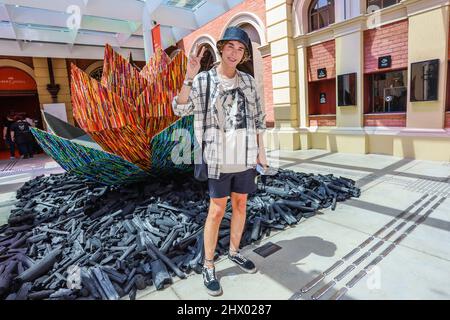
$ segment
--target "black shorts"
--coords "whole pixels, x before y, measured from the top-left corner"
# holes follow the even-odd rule
[[[258,189],[255,181],[257,173],[255,169],[249,169],[243,172],[233,173],[221,173],[219,179],[208,179],[208,183],[209,193],[210,198],[221,198],[225,197],[230,196],[232,192],[243,194],[249,194],[254,192]]]

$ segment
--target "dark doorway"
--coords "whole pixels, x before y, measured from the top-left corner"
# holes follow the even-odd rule
[[[40,105],[38,95],[36,82],[32,76],[26,72],[18,68],[12,67],[0,67],[0,123],[2,134],[0,142],[0,159],[9,159],[9,150],[3,138],[3,130],[7,115],[11,114],[15,117],[20,115],[33,120],[35,126],[39,128],[43,127],[40,109]],[[36,146],[36,151],[40,149]],[[18,156],[17,151],[16,152],[16,156]]]
[[[10,92],[0,92],[0,108],[1,130],[3,136],[3,125],[7,115],[11,112],[18,114],[22,114],[34,120],[36,124],[36,127],[42,129],[43,127],[39,101],[37,92],[24,93],[16,92],[14,94]],[[9,159],[9,152],[5,142],[2,137],[0,144],[0,160]],[[20,156],[19,155],[16,149],[16,157]]]

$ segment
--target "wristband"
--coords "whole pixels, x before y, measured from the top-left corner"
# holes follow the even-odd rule
[[[184,79],[183,85],[190,87],[192,87],[193,81],[193,79],[186,79],[185,81]]]

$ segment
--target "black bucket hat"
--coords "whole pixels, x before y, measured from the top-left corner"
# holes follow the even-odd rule
[[[217,46],[218,45],[223,42],[228,41],[238,41],[242,43],[245,47],[249,56],[252,54],[252,48],[251,41],[247,33],[242,29],[238,27],[228,27],[225,31],[225,32],[222,38],[218,41],[217,42]]]

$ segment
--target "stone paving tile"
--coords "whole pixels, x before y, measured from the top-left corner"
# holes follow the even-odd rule
[[[141,292],[140,296],[137,296],[137,300],[180,300],[180,297],[178,296],[177,295],[173,289],[173,286],[169,286],[171,287],[167,287],[162,290],[158,291],[157,294],[153,295],[151,293],[143,294]]]
[[[291,151],[279,150],[267,151],[267,155],[271,157],[290,158],[295,158],[299,160],[305,160],[318,157],[322,158],[322,157],[327,155],[331,153],[325,150],[315,149],[311,149],[309,150],[301,150]]]
[[[330,208],[322,210],[323,214],[302,221],[296,226],[280,232],[273,232],[271,236],[244,248],[243,252],[256,262],[260,271],[252,275],[244,273],[225,258],[221,258],[217,263],[217,273],[221,278],[225,293],[220,298],[211,298],[203,289],[201,276],[192,272],[186,280],[175,278],[172,286],[160,291],[151,288],[137,292],[137,299],[286,299],[354,248],[416,200],[426,193],[440,197],[447,197],[450,192],[449,180],[443,181],[450,176],[450,164],[446,162],[423,161],[376,155],[331,154],[324,150],[273,151],[268,155],[271,161],[279,160],[279,164],[295,171],[340,175],[353,179],[361,186],[363,191],[359,199],[352,199],[338,205],[334,213]],[[450,200],[446,199],[440,206],[379,264],[381,277],[381,287],[376,287],[377,278],[364,279],[349,291],[344,299],[450,299],[448,272],[450,268]],[[0,224],[5,223],[15,199],[15,191],[20,185],[38,174],[56,172],[63,172],[61,168],[47,157],[30,161],[20,160],[16,172],[0,172]],[[264,259],[251,250],[269,241],[280,245],[283,249]],[[310,299],[312,294],[332,278],[328,277],[301,298]],[[342,280],[322,298],[327,299],[346,283]],[[398,236],[399,232],[374,253],[374,257]],[[349,275],[349,279],[366,265],[366,261]],[[0,170],[5,167],[6,162],[0,162]]]
[[[394,170],[398,172],[408,173],[433,177],[447,178],[450,177],[450,163],[446,162],[431,161],[419,160],[412,160],[409,164],[403,167]]]
[[[346,165],[370,169],[382,169],[396,163],[402,159],[402,158],[384,155],[374,154],[369,154],[361,155],[357,154],[335,153],[321,158],[317,161],[333,164]]]
[[[430,255],[446,260],[450,263],[450,198],[447,198],[441,205],[432,212],[429,217],[412,232],[406,239],[402,241],[401,245],[424,253]],[[423,213],[427,212],[423,209]]]
[[[343,299],[382,300],[388,299],[429,300],[433,299],[444,300],[450,299],[450,292],[449,261],[444,260],[403,246],[398,246],[385,258],[381,261],[376,269],[367,277],[358,282],[348,293]]]

